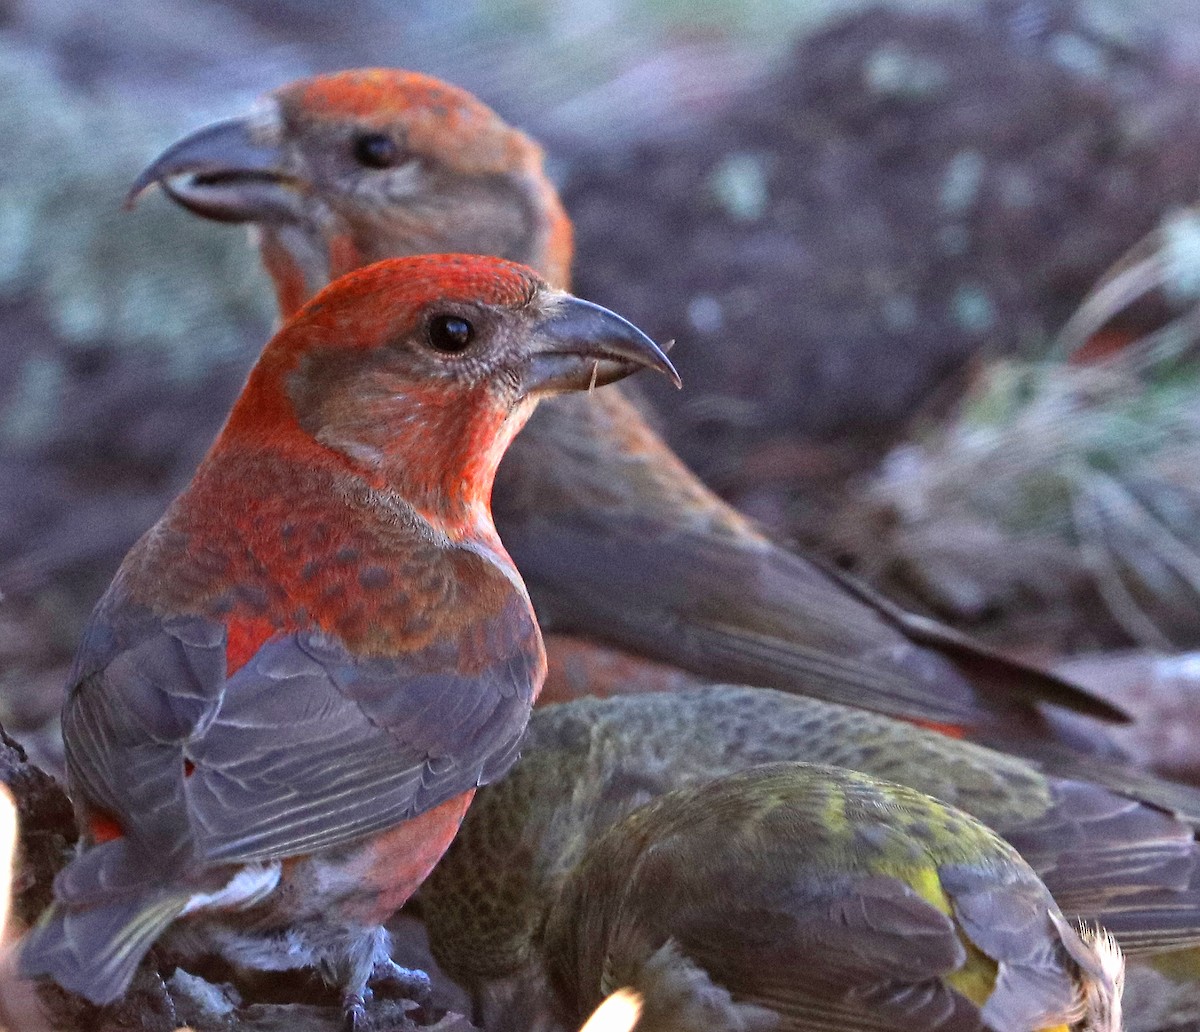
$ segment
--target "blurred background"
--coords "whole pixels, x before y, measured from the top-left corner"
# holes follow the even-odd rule
[[[617,309],[660,339],[675,338],[685,392],[645,387],[644,401],[668,440],[719,492],[778,534],[824,554],[903,602],[1011,651],[1060,667],[1144,717],[1125,743],[1171,773],[1200,778],[1200,580],[1200,314],[1200,68],[1200,5],[1188,0],[462,0],[456,3],[373,0],[0,0],[0,720],[53,769],[59,765],[57,717],[64,677],[83,622],[125,551],[190,475],[271,327],[271,296],[242,230],[194,220],[153,194],[128,214],[120,203],[135,174],[180,133],[245,108],[257,94],[310,72],[376,64],[428,71],[469,89],[544,143],[577,230],[576,292]]]

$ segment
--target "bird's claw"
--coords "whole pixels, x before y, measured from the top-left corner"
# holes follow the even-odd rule
[[[428,974],[422,970],[406,968],[389,959],[376,963],[369,981],[373,984],[386,983],[393,986],[407,997],[421,1003],[427,1002],[432,992],[431,981]]]
[[[366,997],[365,993],[348,992],[344,995],[342,1000],[344,1032],[364,1032],[367,1018],[366,1011]]]

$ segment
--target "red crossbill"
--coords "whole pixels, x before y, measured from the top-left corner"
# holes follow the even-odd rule
[[[320,293],[271,339],[193,481],[131,551],[94,613],[76,659],[63,720],[69,783],[88,843],[54,883],[55,902],[23,945],[21,966],[101,1004],[121,996],[146,949],[169,928],[175,953],[218,952],[236,965],[271,970],[313,965],[341,990],[352,1018],[374,973],[395,973],[382,923],[421,883],[453,837],[474,792],[510,766],[545,670],[544,649],[527,593],[493,526],[488,501],[496,465],[542,394],[606,384],[644,366],[675,374],[659,348],[619,316],[542,284],[531,270],[498,259],[451,255],[391,260],[348,275]]]
[[[1103,924],[1140,963],[1179,963],[1192,973],[1200,937],[1200,851],[1191,824],[1129,796],[1088,781],[1046,775],[1033,763],[858,709],[763,689],[715,686],[672,693],[570,702],[534,713],[519,762],[503,781],[480,792],[455,842],[416,898],[440,967],[471,993],[489,1023],[509,1013],[537,1028],[524,1000],[545,1004],[549,964],[561,945],[547,942],[548,915],[560,904],[566,879],[599,838],[631,811],[666,794],[767,763],[797,761],[851,768],[952,804],[1003,836],[1030,864],[1070,920]],[[764,834],[741,853],[741,874],[706,867],[702,855],[678,866],[678,875],[698,898],[750,908],[777,852],[775,838]],[[713,949],[728,945],[727,966],[749,957],[739,936],[756,930],[771,940],[774,926],[749,917],[750,932],[713,922]],[[824,815],[828,835],[848,834],[853,828],[843,810],[834,807]],[[1200,789],[1165,785],[1181,808],[1196,813]],[[953,836],[933,820],[925,845],[953,849]],[[675,909],[662,885],[663,901],[654,918],[668,934]],[[714,854],[726,848],[714,826],[708,847]],[[603,887],[587,878],[598,899]],[[580,1008],[594,1005],[590,989]],[[879,935],[896,933],[885,921]]]
[[[1076,1028],[1112,1032],[1120,1028],[1120,973],[1069,924],[1036,874],[1012,847],[969,815],[920,792],[842,768],[796,763],[765,764],[671,792],[622,816],[587,840],[569,868],[555,871],[557,884],[529,925],[531,947],[521,959],[537,974],[508,994],[509,1007],[494,1009],[511,984],[493,983],[482,993],[489,1030],[573,1029],[615,988],[628,986],[644,994],[647,1029],[872,1030],[894,1032],[990,1029],[999,1032]],[[573,807],[562,792],[555,816],[568,834],[593,813]],[[520,863],[532,856],[546,873],[564,856],[533,853],[503,859]],[[469,946],[456,941],[456,959],[468,957]],[[626,786],[613,777],[604,786],[619,792]],[[475,860],[502,861],[497,851]],[[435,914],[432,941],[440,948]]]
[[[1051,676],[992,654],[932,621],[910,616],[763,535],[698,481],[619,392],[607,391],[594,399],[562,398],[542,405],[500,468],[494,500],[497,527],[527,583],[544,630],[585,636],[707,677],[768,686],[862,706],[1029,752],[1065,735],[1079,746],[1094,737],[1065,731],[1037,708],[1044,701],[1103,718],[1121,719],[1118,710]],[[572,255],[571,227],[544,169],[541,149],[467,93],[420,74],[367,69],[305,79],[276,90],[251,116],[211,125],[173,145],[138,178],[130,197],[156,182],[177,202],[205,218],[252,224],[285,316],[331,277],[372,259],[431,250],[463,249],[522,261],[565,287]],[[660,685],[663,672],[655,667],[645,682]]]

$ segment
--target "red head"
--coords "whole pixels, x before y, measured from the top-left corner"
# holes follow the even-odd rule
[[[269,448],[314,463],[337,463],[381,489],[395,490],[421,514],[436,514],[441,525],[466,527],[485,517],[496,465],[540,395],[614,381],[645,365],[675,375],[663,353],[637,329],[611,312],[546,286],[530,269],[500,259],[459,255],[435,255],[384,261],[349,274],[319,293],[268,343],[212,452],[213,457]]]
[[[544,171],[542,149],[469,94],[428,76],[389,68],[340,72],[298,81],[273,92],[255,114],[205,128],[172,146],[138,178],[130,197],[157,181],[174,200],[204,217],[257,224],[265,262],[274,279],[285,316],[332,278],[371,261],[412,254],[458,251],[499,255],[532,266],[552,285],[567,286],[572,246],[570,224]]]

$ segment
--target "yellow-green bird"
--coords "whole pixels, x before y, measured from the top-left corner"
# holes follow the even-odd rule
[[[632,812],[589,845],[579,863],[567,874],[538,934],[549,1013],[566,1029],[576,1028],[612,989],[628,985],[647,1001],[641,1026],[659,1029],[776,1028],[782,1031],[992,1029],[996,1032],[1119,1027],[1119,972],[1071,927],[1038,877],[1011,846],[970,816],[911,789],[841,768],[781,762],[757,767],[673,792]]]
[[[1019,849],[1072,921],[1099,922],[1112,930],[1127,951],[1154,956],[1200,944],[1200,851],[1190,824],[1143,802],[1095,784],[1045,775],[1030,763],[863,711],[762,689],[722,686],[675,693],[574,702],[535,713],[520,764],[504,782],[481,791],[456,840],[419,897],[435,955],[446,972],[475,995],[482,1018],[544,1005],[547,921],[562,897],[564,884],[592,843],[636,808],[673,790],[689,788],[768,762],[798,760],[853,768],[954,805],[993,828]],[[698,868],[692,885],[714,897],[748,890],[772,855],[770,838],[762,835],[758,857],[747,856],[743,876],[732,883],[713,879]],[[1000,877],[1008,867],[1011,850],[979,854],[980,877]],[[834,833],[857,833],[844,808],[831,807],[823,816]],[[953,849],[943,821],[929,821],[929,849]],[[718,935],[736,955],[742,946]],[[885,921],[878,934],[892,934]]]

